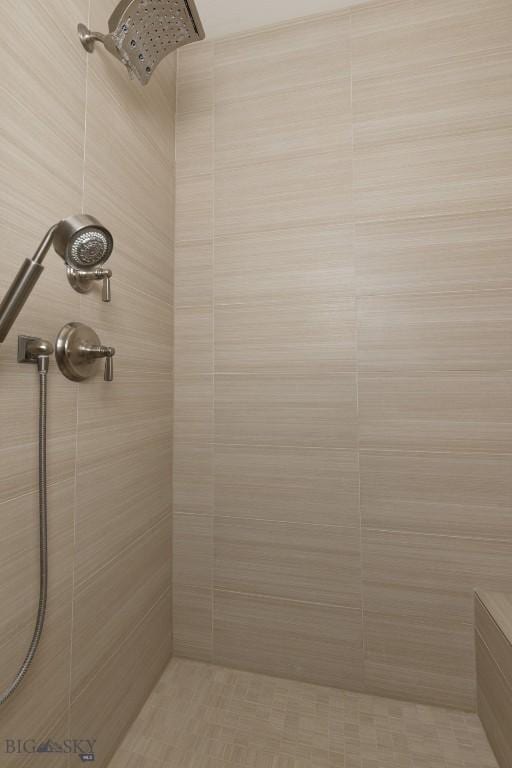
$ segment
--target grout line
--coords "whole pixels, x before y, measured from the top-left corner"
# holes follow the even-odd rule
[[[79,403],[80,393],[79,386],[75,383],[75,427],[74,464],[73,522],[72,569],[71,601],[70,640],[68,688],[68,736],[71,736],[71,717],[73,674],[73,643],[75,624],[75,605],[77,558],[77,530],[78,498],[78,474],[79,426]],[[81,211],[85,213],[87,153],[87,133],[89,98],[90,56],[85,51],[85,82],[84,105],[83,147],[82,170],[82,192]],[[88,14],[87,25],[91,28],[92,0],[88,1]],[[79,294],[78,301],[78,311],[80,319],[82,314],[82,299]],[[68,757],[68,766],[72,758]]]
[[[361,613],[362,611],[361,607],[357,607],[319,601],[309,601],[286,597],[275,596],[254,592],[245,592],[218,587],[214,586],[213,591],[224,594],[240,595],[252,598],[264,599],[279,602],[291,603],[301,605],[317,606],[329,608],[341,608],[347,611],[352,611],[355,613]]]
[[[215,531],[214,522],[216,507],[215,438],[216,424],[216,308],[215,276],[216,266],[216,201],[217,181],[216,144],[217,132],[216,117],[217,95],[217,83],[215,62],[216,46],[214,42],[212,52],[212,83],[213,95],[211,111],[211,126],[212,178],[212,264],[211,272],[212,334],[210,341],[212,348],[212,393],[211,410],[212,414],[211,435],[212,439],[211,458],[212,463],[211,474],[213,505],[213,514],[210,528],[211,538],[211,558],[210,579],[211,601],[211,633],[210,644],[212,661],[215,661],[215,597],[214,592],[216,560]]]

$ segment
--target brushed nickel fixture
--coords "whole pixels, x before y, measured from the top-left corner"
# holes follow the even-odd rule
[[[142,85],[146,85],[158,65],[168,54],[185,45],[205,38],[205,33],[194,0],[121,0],[110,17],[108,24],[109,35],[91,31],[83,24],[78,24],[78,33],[83,46],[91,54],[94,50],[96,41],[102,43],[109,52],[125,65],[131,77],[136,77]]]
[[[39,513],[39,597],[36,620],[30,644],[25,656],[17,672],[9,686],[5,690],[0,692],[0,705],[4,704],[15,692],[21,684],[32,664],[39,646],[45,622],[48,596],[48,523],[47,474],[47,379],[50,357],[53,352],[53,346],[49,341],[36,337],[18,336],[18,362],[36,364],[38,369],[39,387],[39,430],[38,449],[39,481],[38,485]]]
[[[113,239],[110,233],[98,220],[91,216],[79,214],[61,221],[49,229],[32,258],[26,258],[0,305],[0,343],[4,341],[44,269],[43,262],[52,244],[67,266],[69,279],[69,270],[78,271],[93,271],[108,260],[113,250]],[[111,290],[104,286],[104,300],[109,300]],[[110,281],[111,273],[100,278]],[[82,283],[83,276],[76,279]],[[74,289],[79,290],[78,285],[73,285]],[[94,279],[101,279],[94,275]]]
[[[93,270],[78,270],[68,266],[67,271],[68,281],[73,289],[82,294],[86,294],[92,289],[94,281],[103,280],[102,295],[102,301],[108,303],[111,301],[111,284],[112,272],[110,269],[106,269],[99,267]]]
[[[104,380],[108,382],[113,381],[114,374],[113,359],[115,352],[115,348],[102,345],[98,336],[93,329],[79,322],[72,322],[65,325],[58,334],[56,345],[56,359],[59,367],[64,376],[75,382],[81,382],[94,376],[97,372],[99,359],[105,359]]]

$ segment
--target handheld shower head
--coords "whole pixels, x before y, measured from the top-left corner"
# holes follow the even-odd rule
[[[43,239],[32,259],[25,259],[19,271],[0,305],[0,344],[4,341],[43,271],[43,261],[52,245],[68,266],[74,269],[92,270],[109,258],[113,249],[113,238],[109,231],[104,227],[94,217],[80,214],[68,218],[51,227]]]
[[[53,243],[55,250],[63,259],[67,265],[75,269],[92,269],[106,262],[113,250],[113,238],[109,231],[94,217],[86,215],[76,215],[63,220],[57,225],[53,237]]]

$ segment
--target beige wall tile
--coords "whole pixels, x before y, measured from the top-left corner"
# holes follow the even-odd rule
[[[420,292],[437,292],[449,290],[472,290],[510,288],[512,284],[512,267],[507,257],[512,239],[512,228],[510,210],[485,212],[456,216],[445,215],[423,218],[357,223],[355,229],[355,247],[358,289],[360,294]]]
[[[216,375],[215,408],[216,417],[215,432],[216,441],[221,443],[236,444],[331,448],[353,450],[356,446],[356,395],[355,378],[354,374],[296,376],[274,375]]]
[[[96,764],[102,768],[106,768],[113,753],[126,732],[127,727],[134,719],[159,677],[170,657],[170,615],[171,599],[168,592],[153,606],[147,606],[148,612],[143,621],[126,637],[114,657],[108,660],[77,699],[72,703],[70,717],[70,733],[90,733],[95,735]]]
[[[176,189],[176,243],[209,240],[213,235],[213,205],[214,201],[213,188],[213,178],[211,174],[204,173],[200,175],[196,175],[182,178]]]
[[[175,513],[213,514],[214,501],[214,483],[213,470],[214,450],[212,444],[201,442],[189,442],[184,439],[175,441],[173,453],[173,506]]]
[[[325,221],[319,224],[305,227],[299,225],[288,229],[261,230],[243,235],[215,239],[215,298],[218,303],[233,303],[254,300],[266,300],[275,298],[299,301],[321,299],[328,300],[354,294],[354,267],[352,239],[352,225]]]
[[[357,220],[365,220],[449,214],[468,214],[472,211],[490,210],[510,207],[512,199],[512,154],[507,143],[508,129],[498,127],[492,130],[465,133],[462,140],[460,131],[451,135],[433,136],[427,135],[404,141],[388,142],[380,141],[368,146],[360,145],[355,131],[354,172],[354,214]]]
[[[482,538],[492,538],[512,541],[511,501],[512,497],[512,457],[480,454],[445,453],[369,452],[361,452],[361,512],[364,525],[371,528],[422,533],[431,533]]]
[[[510,374],[446,374],[426,372],[416,376],[360,376],[358,383],[360,428],[360,444],[363,449],[384,449],[508,453],[512,445],[512,378]]]
[[[213,244],[209,241],[203,243],[199,242],[177,244],[175,254],[175,307],[190,306],[206,306],[212,303],[213,299]]]
[[[115,557],[169,513],[171,508],[171,449],[169,433],[157,436],[148,424],[149,437],[127,441],[124,435],[125,446],[115,448],[113,459],[104,460],[88,468],[81,466],[77,480],[77,506],[75,540],[76,555],[75,575],[78,585]]]
[[[213,44],[207,40],[180,49],[178,59],[177,84],[177,115],[188,113],[212,109],[214,101],[213,76]]]
[[[331,526],[307,525],[259,520],[215,517],[215,562],[214,585],[218,589],[356,608],[360,606],[360,528],[344,528]]]
[[[208,443],[212,441],[213,433],[213,375],[197,375],[195,376],[181,377],[176,379],[174,389],[174,433],[176,441],[199,442]]]
[[[362,685],[362,637],[361,614],[358,610],[290,601],[228,592],[215,591],[214,635],[216,663],[242,668],[257,672],[352,689],[360,689]]]
[[[433,622],[412,621],[408,618],[400,618],[393,614],[386,615],[365,611],[364,623],[365,629],[365,682],[368,690],[379,694],[426,703],[434,702],[439,705],[474,710],[476,698],[474,647],[473,629],[471,624],[458,623],[449,621]]]
[[[495,540],[486,540],[394,532],[366,530],[363,535],[363,569],[364,577],[363,598],[366,611],[376,612],[410,621],[436,624],[445,621],[473,624],[473,593],[476,586],[485,590],[506,591],[512,577],[511,551],[512,543]]]
[[[328,18],[310,19],[306,22],[275,27],[271,29],[225,40],[215,45],[215,94],[216,102],[289,89],[299,86],[323,82],[348,74],[350,70],[350,43],[349,39],[350,21],[348,15],[334,15]]]
[[[103,666],[118,650],[127,636],[144,618],[148,611],[169,589],[170,556],[172,551],[171,528],[170,516],[164,519],[76,589],[74,600],[72,684],[72,695],[75,699],[92,681],[99,667]],[[165,634],[162,638],[152,638],[157,648],[165,638]]]
[[[319,149],[343,152],[350,151],[352,139],[351,102],[350,79],[346,76],[341,79],[296,88],[282,92],[272,92],[252,98],[242,98],[232,101],[215,103],[215,167],[219,168],[242,165],[285,155],[316,154]]]
[[[213,150],[213,114],[209,111],[201,111],[199,112],[187,112],[179,114],[176,121],[176,173],[178,178],[200,174],[213,170],[213,161],[214,157]]]
[[[220,445],[215,446],[215,510],[218,515],[229,517],[267,519],[275,522],[312,523],[323,525],[359,526],[359,479],[357,455],[354,451],[337,451],[318,449],[267,446],[261,447]]]
[[[213,517],[191,514],[175,514],[173,522],[173,583],[178,590],[182,587],[192,587],[198,589],[207,589],[211,587],[213,568]]]
[[[334,152],[327,152],[318,154],[276,159],[233,169],[222,169],[216,172],[215,213],[215,231],[217,236],[224,236],[255,231],[265,228],[278,228],[314,224],[327,219],[348,222],[351,216],[351,156]]]
[[[173,604],[173,621],[174,625],[173,642],[174,655],[206,661],[212,661],[213,655],[212,616],[212,590],[174,585]]]
[[[512,356],[512,346],[509,325],[512,321],[508,291],[471,293],[453,293],[422,295],[371,297],[362,298],[358,304],[359,334],[359,358],[361,371],[391,371],[416,372],[429,370],[446,371],[485,371],[508,370]]]
[[[420,69],[427,64],[447,61],[457,57],[509,48],[509,40],[506,32],[512,22],[510,4],[505,0],[476,0],[470,4],[462,0],[435,0],[425,4],[418,0],[400,1],[370,5],[352,10],[353,50],[353,68],[356,78],[408,69]]]
[[[174,360],[176,370],[180,376],[186,376],[213,373],[213,315],[212,308],[208,306],[175,308],[175,327]]]
[[[267,372],[328,373],[356,370],[356,313],[354,300],[347,297],[335,303],[318,302],[305,304],[280,301],[223,306],[218,304],[215,309],[215,361],[216,373],[260,373]]]
[[[505,128],[510,124],[512,88],[510,81],[512,70],[512,54],[510,50],[497,53],[452,60],[416,71],[406,71],[396,74],[367,78],[356,82],[354,89],[354,114],[356,143],[361,146],[370,146],[375,143],[386,143],[453,134],[464,135],[464,141],[468,140],[467,132]],[[440,65],[444,76],[438,76]]]

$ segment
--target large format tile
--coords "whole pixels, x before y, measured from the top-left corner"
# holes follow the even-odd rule
[[[354,215],[357,221],[449,214],[469,214],[475,210],[489,210],[512,207],[512,153],[507,141],[511,128],[498,128],[490,130],[466,132],[462,140],[460,132],[451,135],[429,136],[392,142],[379,141],[371,145],[358,144],[356,135],[354,155]]]
[[[466,141],[470,132],[510,127],[512,119],[511,96],[512,50],[500,53],[482,56],[471,56],[466,59],[454,59],[439,65],[392,75],[387,74],[355,82],[353,92],[354,98],[353,102],[356,146],[368,146],[374,144],[428,138],[456,133]]]
[[[408,700],[471,710],[475,710],[476,694],[473,626],[469,624],[449,621],[423,621],[366,611],[364,616],[365,638],[365,682],[367,690],[383,695],[390,695]]]
[[[216,442],[237,444],[332,448],[354,450],[356,446],[356,384],[354,374],[293,376],[287,375],[268,374],[264,375],[216,375],[215,410],[216,415],[215,434]]]
[[[355,229],[355,249],[357,268],[358,292],[362,294],[439,292],[449,290],[463,290],[500,289],[512,287],[512,265],[507,257],[512,243],[512,218],[509,210],[500,211],[472,212],[465,215],[449,215],[357,223]]]
[[[171,650],[170,623],[171,596],[167,593],[153,606],[146,606],[148,611],[144,619],[125,636],[114,657],[108,660],[104,666],[97,669],[97,674],[76,700],[72,701],[70,715],[70,731],[74,734],[89,734],[96,739],[95,747],[96,763],[101,768],[106,768],[116,748],[140,710],[142,704],[150,693],[169,659]]]
[[[359,478],[357,453],[353,451],[339,451],[305,448],[234,446],[218,444],[215,448],[215,508],[217,516],[266,519],[276,522],[280,521],[326,525],[359,526]]]
[[[267,372],[328,373],[356,370],[356,319],[355,304],[353,300],[346,298],[334,303],[321,302],[309,303],[296,303],[279,301],[238,305],[215,306],[215,368],[218,373],[262,373]]]
[[[213,235],[214,184],[212,174],[202,171],[204,173],[181,178],[177,185],[176,194],[176,209],[175,213],[176,229],[176,243],[209,240]]]
[[[168,516],[75,590],[74,599],[72,693],[74,699],[91,683],[98,669],[106,664],[109,659],[115,655],[122,642],[143,619],[147,612],[169,588],[172,547],[170,517]]]
[[[212,631],[213,613],[213,594],[211,588],[201,589],[174,584],[173,589],[173,651],[175,655],[206,661],[213,661],[213,635]]]
[[[213,434],[213,375],[200,375],[180,377],[178,371],[178,376],[175,381],[174,388],[174,436],[176,441],[183,441],[206,444],[212,440]]]
[[[182,377],[187,376],[210,373],[213,371],[213,313],[209,306],[175,308],[175,327],[174,362],[176,374]]]
[[[357,608],[361,605],[360,584],[361,565],[360,550],[360,528],[349,528],[264,521],[260,520],[216,517],[214,531],[215,555],[214,586],[218,589]]]
[[[322,223],[268,231],[264,229],[246,234],[215,239],[215,298],[218,303],[232,303],[270,299],[304,301],[325,299],[330,300],[353,295],[354,286],[353,229],[352,224],[341,224],[327,220]]]
[[[214,450],[212,444],[203,441],[189,442],[185,439],[174,441],[173,452],[173,508],[175,513],[212,514],[214,501],[214,481],[213,472]]]
[[[284,155],[316,154],[319,150],[350,151],[352,139],[350,78],[346,77],[338,80],[295,88],[284,92],[272,92],[253,98],[217,103],[215,110],[215,168],[242,165]]]
[[[281,157],[235,168],[226,168],[218,170],[215,175],[215,236],[225,236],[256,231],[266,228],[277,228],[316,224],[327,219],[349,222],[351,218],[352,195],[351,184],[352,166],[350,153],[326,152],[307,154],[296,157]]]
[[[206,306],[212,303],[213,299],[213,242],[208,241],[202,242],[181,243],[176,245],[175,252],[175,304],[176,308],[187,306]]]
[[[408,533],[365,530],[363,534],[363,598],[366,611],[375,612],[413,622],[427,624],[439,624],[443,622],[473,623],[473,594],[476,586],[485,590],[506,591],[512,577],[512,542],[496,540],[482,540]]]
[[[359,360],[362,372],[392,371],[396,372],[457,371],[487,372],[509,370],[512,362],[512,315],[509,291],[482,292],[476,293],[449,293],[422,295],[363,297],[358,302],[358,324]]]
[[[178,53],[177,82],[177,92],[176,107],[178,116],[191,112],[196,112],[212,109],[214,101],[213,74],[213,62],[214,44],[207,40],[180,49]]]
[[[216,662],[249,670],[351,689],[359,689],[362,685],[362,633],[361,614],[359,610],[297,602],[221,591],[216,590],[214,606],[214,653]]]
[[[358,391],[360,426],[360,444],[363,449],[395,449],[404,450],[509,453],[512,449],[512,375],[508,373],[484,374],[477,373],[451,374],[426,372],[419,375],[397,376],[393,375],[373,376],[361,375],[358,381]]]
[[[494,456],[485,454],[396,452],[392,451],[366,451],[361,453],[361,512],[364,526],[375,529],[493,539],[512,541],[512,455]]]
[[[305,22],[293,23],[254,33],[230,38],[215,45],[215,93],[216,103],[228,99],[237,99],[291,89],[300,86],[323,83],[330,80],[348,76],[350,69],[350,20],[348,15],[336,14],[327,18],[309,19]]]
[[[372,3],[365,7],[354,9],[352,13],[353,69],[356,78],[408,70],[419,70],[430,64],[447,63],[453,58],[510,49],[510,40],[507,33],[512,23],[512,12],[508,0],[474,0],[469,4],[463,0],[433,0],[425,4],[419,0],[399,0],[388,3]]]
[[[191,514],[175,514],[173,521],[173,583],[178,591],[182,587],[192,587],[196,589],[206,589],[211,588],[213,573],[213,517]]]

